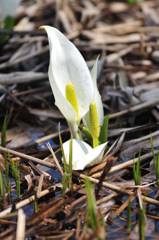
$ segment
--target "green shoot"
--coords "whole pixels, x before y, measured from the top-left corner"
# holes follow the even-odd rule
[[[145,238],[145,229],[144,231],[145,227],[145,201],[143,201],[143,206],[140,210],[139,217],[139,238],[140,240],[144,240]]]
[[[3,189],[3,176],[2,178],[3,174],[1,165],[0,164],[0,206],[2,203]]]
[[[89,179],[86,176],[85,181],[86,186],[87,200],[87,211],[85,221],[88,227],[92,229],[93,231],[97,231],[97,234],[95,238],[93,238],[97,240],[101,239],[105,239],[106,235],[105,229],[105,225],[103,217],[101,215],[100,210],[97,210],[96,208],[95,195],[94,188],[91,183]]]
[[[1,175],[2,179],[5,189],[7,189],[7,187],[3,173],[1,166],[0,167]],[[3,190],[3,192],[4,192],[4,191]]]
[[[59,131],[59,139],[62,153],[64,166],[64,175],[62,181],[62,193],[64,196],[67,187],[71,188],[72,186],[72,133],[71,135],[71,139],[69,149],[69,167],[67,167],[66,162],[63,146],[62,140],[60,132],[60,129]]]
[[[156,170],[156,160],[154,151],[153,142],[152,135],[150,133],[150,139],[152,152],[153,156],[154,163],[154,167]]]
[[[94,231],[96,230],[98,226],[97,213],[95,206],[95,197],[94,190],[89,179],[87,178],[85,178],[86,187],[87,197],[87,203],[88,205],[87,216],[91,217],[90,218],[90,223],[91,227]]]
[[[156,180],[158,181],[157,184],[159,187],[159,180],[158,182],[159,178],[159,150],[157,154],[156,168],[155,170],[156,174]]]
[[[155,157],[154,149],[152,135],[150,134],[151,147],[153,156],[154,167],[155,169],[156,180],[158,181],[159,179],[159,152],[158,150],[157,157]],[[158,187],[159,186],[159,182],[157,182]]]
[[[11,167],[15,181],[16,184],[17,196],[19,200],[21,196],[20,195],[20,179],[19,174],[18,163],[16,163],[16,167],[13,160],[11,160],[9,152],[8,151],[8,155]]]
[[[6,181],[6,185],[5,183],[6,192],[8,193],[9,199],[10,197],[10,191],[9,176],[9,169],[7,161],[7,156],[5,151],[4,153],[5,167],[5,171]]]
[[[129,202],[127,208],[127,228],[130,232],[131,230],[131,201],[129,196]]]
[[[138,159],[136,169],[135,166],[135,162],[133,162],[133,171],[134,177],[135,185],[140,185],[141,183],[141,179],[140,164],[140,156],[141,152],[140,150],[138,157]]]
[[[59,129],[59,131],[59,137],[60,145],[62,153],[63,159],[64,168],[64,172],[67,172],[67,169],[65,156],[63,147],[62,143],[63,145],[61,136],[60,131]]]
[[[6,191],[8,193],[9,199],[10,197],[10,191],[9,176],[9,169],[7,161],[7,157],[6,152],[4,152],[5,168],[6,181],[4,181],[5,185]],[[6,125],[7,121],[7,115],[6,113],[4,120],[2,129],[1,140],[2,147],[5,147],[6,137],[7,123]]]
[[[72,145],[73,141],[71,140],[73,140],[72,135],[71,133],[71,138],[69,148],[69,167],[68,171],[69,179],[69,188],[73,187],[72,186],[72,149],[73,151],[72,147],[73,143]]]
[[[37,198],[37,196],[36,191],[34,186],[34,212],[37,213],[38,211]]]

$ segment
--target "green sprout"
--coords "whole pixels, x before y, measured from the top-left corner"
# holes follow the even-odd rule
[[[95,207],[95,197],[94,190],[89,179],[87,177],[85,180],[86,185],[87,199],[88,208],[87,212],[87,216],[91,217],[90,218],[90,224],[92,229],[95,230],[96,230],[98,226],[97,213]]]
[[[0,206],[2,203],[3,189],[3,174],[1,164],[0,166]]]
[[[86,221],[85,221],[89,228],[90,226],[94,232],[95,231],[98,229],[100,229],[99,233],[98,234],[95,239],[97,240],[101,239],[105,239],[105,226],[103,217],[101,217],[96,208],[95,199],[94,187],[92,185],[89,179],[86,176],[85,181],[86,186],[87,200],[87,206]],[[89,218],[89,222],[88,220]]]
[[[71,133],[71,139],[69,147],[69,167],[68,171],[69,183],[69,188],[73,187],[72,186],[72,152],[73,148],[72,150],[73,142],[73,138]]]
[[[5,168],[5,172],[6,180],[3,181],[5,186],[5,188],[9,198],[10,198],[10,191],[9,176],[9,167],[7,161],[7,156],[6,152],[4,152]],[[3,124],[1,136],[1,143],[2,147],[6,147],[6,138],[7,122],[7,113],[6,113]]]
[[[16,166],[14,162],[10,157],[10,155],[8,151],[8,156],[10,163],[13,174],[15,180],[17,193],[17,197],[19,200],[21,196],[20,193],[20,179],[18,166],[18,162],[16,162]]]
[[[1,166],[0,167],[0,179],[1,181],[0,186],[0,195],[2,196],[4,194],[3,189],[3,183],[6,190],[7,195],[8,193],[8,197],[10,200],[11,191],[9,179],[9,168],[7,160],[7,153],[5,152],[4,151],[5,168],[5,179],[3,173]],[[16,167],[13,161],[14,160],[11,160],[9,152],[8,153],[8,157],[13,174],[14,179],[15,179],[17,194],[18,199],[20,199],[20,179],[19,174],[18,163],[16,163]],[[7,113],[5,116],[3,125],[2,130],[1,139],[2,147],[6,147],[6,134],[7,126],[6,128],[7,117]]]
[[[127,228],[130,232],[131,230],[131,201],[129,196],[129,202],[127,208]]]
[[[35,186],[33,185],[34,199],[34,212],[37,213],[38,211],[37,197],[37,193],[35,189]]]
[[[144,240],[145,238],[145,200],[144,200],[142,205],[143,205],[141,209],[140,208],[139,217],[139,238],[140,240]]]
[[[72,144],[73,140],[72,135],[71,133],[71,139],[69,147],[69,167],[67,167],[66,162],[66,160],[64,152],[62,140],[61,135],[59,130],[59,138],[62,154],[63,158],[64,170],[64,175],[62,181],[62,194],[64,195],[66,191],[67,186],[69,188],[73,187],[72,186]]]
[[[135,169],[135,162],[133,162],[133,171],[134,177],[135,185],[140,185],[141,183],[141,178],[140,163],[140,156],[141,152],[140,150],[138,157],[138,159],[137,164]]]

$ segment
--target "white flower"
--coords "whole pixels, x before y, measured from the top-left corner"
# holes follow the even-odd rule
[[[75,46],[64,36],[61,32],[54,28],[49,26],[42,26],[41,28],[47,31],[49,41],[50,51],[49,79],[55,99],[55,104],[60,110],[66,119],[70,127],[73,134],[73,137],[79,139],[78,130],[78,126],[80,122],[83,117],[89,110],[89,106],[93,99],[94,92],[94,88],[91,76],[88,68],[82,56]],[[76,93],[78,108],[78,119],[77,117],[77,113],[74,108],[71,104],[66,98],[66,85],[69,83],[73,84]]]
[[[8,16],[10,16],[14,17],[14,16],[16,12],[16,10],[20,2],[20,0],[0,0],[0,14],[3,20]]]
[[[86,167],[89,167],[98,164],[101,160],[103,156],[105,148],[107,144],[107,142],[102,144],[97,147],[93,149],[91,146],[84,142],[77,139],[73,139],[72,146],[72,169],[75,170],[82,170]],[[66,160],[66,162],[69,166],[69,147],[71,139],[63,144],[63,147]]]

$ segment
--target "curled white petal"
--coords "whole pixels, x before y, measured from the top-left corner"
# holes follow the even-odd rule
[[[92,101],[93,97],[94,90],[92,81],[90,73],[86,64],[82,56],[75,46],[64,36],[61,32],[54,28],[49,26],[42,26],[46,31],[48,35],[49,42],[50,48],[50,59],[49,74],[49,78],[53,93],[55,98],[55,102],[58,107],[62,113],[68,121],[72,121],[72,113],[74,110],[71,104],[66,100],[65,95],[65,88],[68,82],[73,84],[76,92],[79,111],[79,120],[88,112],[90,103]]]
[[[92,150],[92,147],[88,144],[84,142],[77,139],[73,139],[72,142],[73,140],[72,146],[73,144],[72,159],[72,165],[74,165],[74,163],[83,157],[89,152]],[[66,141],[68,142],[63,143],[63,147],[65,155],[67,165],[68,163],[69,165],[69,148],[70,140]]]
[[[73,170],[82,170],[86,167],[92,166],[98,164],[101,160],[103,156],[105,148],[107,144],[107,142],[103,144],[102,144],[97,147],[93,149],[91,146],[86,143],[82,141],[75,139],[73,139],[72,156],[72,166]],[[66,160],[66,163],[69,164],[69,148],[70,140],[63,144],[63,147]]]

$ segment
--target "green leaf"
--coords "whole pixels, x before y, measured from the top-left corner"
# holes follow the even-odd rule
[[[14,23],[15,21],[13,16],[7,16],[4,21],[4,28],[7,29],[12,29],[14,25]]]
[[[108,128],[109,119],[109,115],[108,115],[104,118],[104,122],[102,127],[101,130],[99,138],[99,141],[102,143],[100,144],[107,142],[107,138]]]
[[[91,146],[93,144],[93,140],[90,132],[88,128],[89,127],[79,125],[79,130],[84,133],[87,137],[88,141],[90,144]]]

